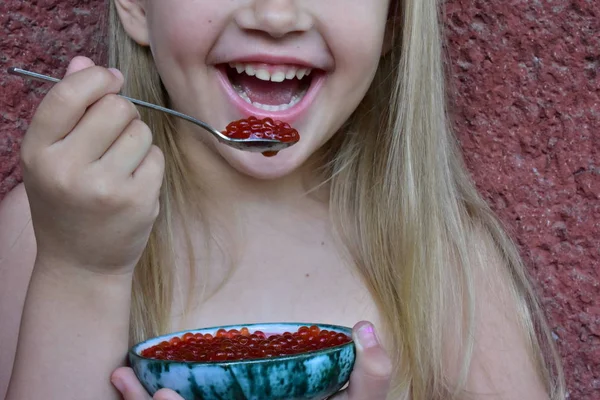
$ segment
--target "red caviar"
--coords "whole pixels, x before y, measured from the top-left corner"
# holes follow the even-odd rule
[[[280,141],[286,143],[299,141],[300,137],[298,131],[290,126],[288,123],[273,119],[268,117],[261,120],[254,116],[251,116],[247,119],[242,119],[229,123],[223,134],[231,138],[238,139],[271,139]],[[278,152],[265,152],[262,154],[269,157],[276,155]]]
[[[348,343],[352,340],[345,333],[323,330],[316,326],[302,326],[295,332],[286,332],[282,334],[273,334],[267,335],[260,331],[250,332],[248,328],[226,330],[222,329],[218,330],[215,335],[196,333],[187,333],[180,337],[174,337],[168,341],[164,341],[141,352],[142,357],[165,360],[201,362],[258,359],[291,355],[328,348]]]

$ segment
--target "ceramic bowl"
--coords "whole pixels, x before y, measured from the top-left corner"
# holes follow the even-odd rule
[[[140,355],[143,350],[159,343],[188,332],[214,335],[219,328],[240,330],[244,325],[252,332],[260,330],[268,335],[296,331],[302,326],[316,325],[322,330],[337,331],[351,336],[351,328],[324,324],[302,323],[269,323],[261,324],[221,326],[174,333],[150,339],[133,346],[129,353],[130,363],[138,378],[151,395],[163,387],[174,390],[187,400],[322,400],[340,390],[348,381],[355,362],[355,348],[353,342],[330,348],[300,354],[263,359],[215,362],[193,362],[160,360],[145,358]]]

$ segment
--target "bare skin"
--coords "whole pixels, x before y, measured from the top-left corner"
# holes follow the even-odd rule
[[[307,117],[296,121],[309,134],[277,163],[216,147],[209,151],[199,139],[184,143],[190,163],[212,168],[210,197],[219,207],[211,215],[218,234],[233,233],[227,256],[198,254],[197,269],[209,268],[208,297],[182,318],[182,306],[188,285],[176,286],[171,325],[174,330],[221,324],[270,320],[307,320],[352,325],[361,320],[372,321],[383,343],[376,341],[367,322],[356,325],[358,359],[347,390],[337,395],[336,400],[386,400],[392,367],[384,349],[386,341],[373,300],[334,240],[326,203],[303,196],[302,166],[339,128],[365,94],[381,54],[389,0],[306,2],[273,0],[220,2],[188,0],[166,5],[163,1],[122,0],[116,1],[126,32],[143,47],[153,42],[157,68],[168,71],[161,76],[175,104],[193,107],[203,119],[225,122],[237,115],[216,76],[216,65],[240,50],[239,41],[264,47],[264,36],[291,42],[283,49],[305,59],[329,74]],[[116,96],[124,80],[118,72],[94,66],[89,59],[76,58],[70,65],[66,78],[52,89],[37,111],[23,142],[22,155],[25,185],[14,190],[0,206],[0,392],[8,400],[38,400],[44,398],[88,400],[149,400],[130,370],[121,368],[127,348],[132,275],[160,208],[158,193],[163,177],[164,160],[160,151],[151,144],[151,132],[139,119],[134,107]],[[474,232],[473,247],[487,255],[489,276],[475,277],[478,293],[476,350],[468,387],[474,399],[547,399],[526,355],[525,343],[513,318],[515,305],[503,288],[500,260]],[[175,266],[177,282],[189,282],[184,264]],[[174,394],[165,390],[154,398],[177,400]],[[230,279],[224,280],[231,261],[237,266]],[[205,239],[196,231],[193,244],[201,244]],[[263,183],[243,176],[270,178]],[[182,141],[195,137],[181,130]],[[214,23],[197,24],[208,15]],[[450,378],[456,365],[448,365]],[[318,22],[325,17],[327,28]]]
[[[203,305],[184,320],[174,313],[173,320],[174,329],[214,325],[224,323],[270,319],[275,320],[320,320],[350,325],[361,319],[377,320],[377,314],[369,300],[369,296],[355,279],[345,276],[337,291],[325,296],[319,283],[341,278],[340,272],[347,267],[341,263],[332,268],[315,268],[308,262],[285,271],[294,274],[290,280],[277,279],[282,263],[263,262],[259,254],[254,254],[241,265],[230,281]],[[535,376],[531,365],[524,356],[524,344],[509,317],[511,306],[506,296],[489,295],[479,303],[485,306],[478,313],[478,344],[470,381],[470,390],[476,393],[501,392],[496,396],[484,395],[473,399],[510,399],[519,398],[548,399]],[[13,365],[13,359],[17,345],[19,322],[30,276],[35,262],[36,247],[25,190],[21,184],[7,197],[0,208],[1,233],[2,275],[0,291],[3,321],[9,321],[0,328],[0,338],[4,344],[0,366],[2,379],[0,389],[6,390]],[[127,392],[126,400],[145,399],[138,383],[128,370],[120,370],[117,375],[124,381]],[[88,386],[97,386],[115,398],[119,398],[112,388],[108,378],[101,380],[88,369],[81,376]],[[332,257],[338,257],[319,242],[313,247],[321,251],[320,258],[310,259],[314,262],[326,261],[323,265],[333,266]],[[277,280],[276,293],[260,296],[273,287],[257,277],[274,272],[273,281]],[[64,360],[67,375],[73,372],[63,350],[59,350],[58,361],[53,363],[54,368],[60,368],[60,359]],[[306,299],[305,306],[293,307],[287,299]],[[122,363],[117,356],[114,362],[103,369],[109,373]],[[59,320],[66,315],[56,309],[50,316]],[[232,304],[231,299],[242,292],[244,297]],[[240,307],[239,304],[246,304],[251,296],[252,308]],[[78,302],[89,302],[88,296],[80,296]],[[91,393],[89,398],[110,398]],[[169,399],[170,393],[161,393],[162,399]],[[481,365],[488,369],[488,375],[482,373]],[[289,249],[278,257],[287,257]],[[119,338],[115,335],[113,342],[118,344]],[[312,301],[310,297],[318,297],[319,301]],[[83,398],[80,393],[72,398]],[[34,361],[22,360],[29,365]],[[70,379],[66,384],[73,385]]]
[[[0,205],[0,272],[1,319],[0,336],[3,344],[0,361],[2,394],[11,386],[7,399],[38,399],[52,393],[63,399],[98,399],[121,398],[108,379],[113,370],[122,364],[126,348],[130,275],[114,273],[108,275],[66,265],[50,275],[37,245],[31,220],[29,201],[24,186],[19,185]],[[323,217],[327,211],[323,205],[313,201],[305,208],[290,208],[289,200],[260,205],[249,191],[246,206],[238,211],[244,218],[248,230],[260,229],[262,236],[246,236],[244,255],[231,278],[217,292],[210,291],[222,283],[223,275],[215,274],[208,287],[212,296],[183,319],[176,308],[173,314],[173,329],[182,329],[243,321],[280,320],[325,321],[349,325],[366,318],[379,327],[376,309],[369,295],[338,250]],[[490,281],[501,281],[490,277],[479,281],[481,299],[478,314],[477,346],[469,388],[474,393],[499,393],[475,398],[511,399],[516,398],[547,399],[526,357],[523,340],[510,316],[514,307],[499,285],[489,286]],[[148,399],[130,370],[120,370],[113,377],[122,382],[125,400]],[[179,282],[186,282],[186,267],[178,269]],[[264,216],[267,211],[277,216],[266,224]],[[269,240],[271,252],[263,252],[265,237]],[[155,398],[170,399],[173,393],[163,392]],[[218,272],[220,260],[216,259],[210,269]],[[499,263],[491,251],[489,262]],[[93,350],[87,346],[91,341],[97,345]],[[15,361],[17,342],[21,346]],[[250,309],[239,304],[253,304]],[[74,369],[73,364],[86,367]],[[19,323],[23,323],[19,336]]]
[[[6,400],[36,400],[43,398],[106,400],[111,399],[148,400],[129,370],[112,371],[123,365],[128,341],[129,310],[132,275],[159,209],[158,192],[163,176],[163,156],[151,143],[151,136],[132,106],[116,98],[123,78],[100,67],[92,68],[89,60],[77,59],[71,64],[67,78],[53,88],[36,113],[23,145],[25,187],[17,187],[0,206],[0,322],[0,394],[7,393]],[[234,219],[227,214],[227,207],[212,216],[222,229],[239,233],[230,249],[236,260],[236,269],[229,280],[223,281],[229,258],[198,259],[198,270],[207,265],[213,274],[207,284],[210,297],[182,319],[182,303],[187,286],[176,287],[172,323],[173,330],[230,323],[276,320],[322,321],[350,325],[364,319],[372,322],[386,344],[373,300],[334,241],[325,203],[302,196],[300,170],[267,184],[241,180],[222,160],[213,153],[209,163],[220,174],[213,184],[215,188],[210,194],[216,204],[236,203]],[[476,350],[468,387],[475,399],[547,399],[526,355],[526,346],[512,317],[515,306],[503,288],[500,259],[475,234],[472,243],[479,251],[487,252],[490,276],[476,277],[478,293]],[[382,345],[360,349],[356,369],[352,376],[349,389],[337,398],[345,400],[382,400],[387,398],[391,369]],[[188,153],[211,157],[198,140],[187,145]],[[177,282],[188,282],[186,268],[178,265],[176,269]],[[174,398],[172,393],[162,393],[159,398]],[[120,2],[133,7],[137,2]],[[194,244],[204,239],[197,234]],[[240,157],[238,165],[248,161]]]
[[[132,273],[158,209],[157,192],[162,176],[162,159],[145,138],[144,126],[135,121],[138,116],[110,94],[119,89],[119,76],[105,70],[89,68],[89,61],[78,59],[72,65],[71,77],[63,81],[62,91],[47,98],[49,105],[42,105],[25,142],[23,153],[26,186],[19,186],[0,204],[0,297],[0,310],[2,350],[0,354],[0,388],[8,400],[26,400],[52,397],[63,399],[105,399],[148,400],[131,370],[122,369],[128,341],[129,309]],[[225,257],[199,261],[199,269],[208,262],[213,280],[208,281],[209,298],[183,319],[180,306],[187,286],[177,287],[172,320],[173,330],[221,324],[270,320],[326,321],[350,326],[361,320],[372,321],[384,342],[360,351],[349,389],[339,395],[339,400],[387,399],[391,369],[384,349],[386,333],[382,331],[375,304],[332,238],[325,203],[299,195],[299,179],[290,176],[291,187],[283,191],[275,185],[236,185],[236,175],[224,173],[222,189],[211,192],[218,204],[220,195],[231,196],[231,187],[237,188],[235,224],[225,227],[240,233],[231,254],[240,254],[234,273],[224,284]],[[488,254],[489,276],[477,278],[478,302],[476,347],[468,387],[474,399],[548,399],[526,355],[525,344],[513,316],[515,305],[502,286],[501,266],[496,255],[475,235],[472,243]],[[59,105],[70,97],[69,83],[76,86],[80,79],[91,92],[79,92],[74,104],[95,104],[86,112],[71,105],[71,111],[61,115]],[[102,118],[107,111],[121,119],[100,132],[81,128],[89,118]],[[43,118],[59,118],[52,126],[63,124],[68,133],[35,129]],[[109,161],[101,179],[84,179],[101,168],[104,156]],[[155,399],[178,399],[174,393],[163,390]],[[186,268],[177,267],[178,282],[187,282]],[[138,183],[148,195],[139,196]],[[95,116],[99,106],[109,108]],[[106,187],[88,183],[107,182]],[[270,251],[263,251],[267,238]],[[448,376],[456,369],[450,364]],[[104,153],[93,149],[104,146]]]

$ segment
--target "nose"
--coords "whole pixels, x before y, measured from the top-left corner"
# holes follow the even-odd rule
[[[241,28],[246,30],[261,31],[275,38],[280,38],[290,33],[307,31],[312,28],[313,22],[310,14],[297,5],[298,0],[252,0],[248,6],[241,8],[234,19]]]

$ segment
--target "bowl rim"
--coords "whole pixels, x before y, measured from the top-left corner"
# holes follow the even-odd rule
[[[354,348],[355,344],[352,335],[352,328],[346,326],[322,323],[286,322],[266,322],[262,323],[224,325],[178,331],[150,338],[131,346],[128,352],[129,356],[137,359],[168,364],[183,364],[189,366],[201,365],[216,366],[238,364],[252,364],[267,363],[275,361],[280,361],[299,360],[323,354],[333,353],[350,346]],[[234,329],[242,327],[250,328],[254,326],[269,326],[271,325],[307,326],[309,327],[315,325],[322,329],[333,330],[347,334],[351,340],[347,343],[317,350],[313,350],[302,353],[290,355],[265,358],[242,360],[207,361],[164,360],[144,357],[137,352],[142,346],[150,341],[157,341],[159,344],[165,338],[169,337],[182,336],[186,333],[197,333],[201,331],[216,331],[220,329]]]

